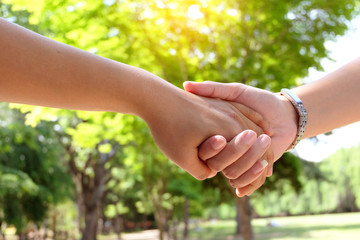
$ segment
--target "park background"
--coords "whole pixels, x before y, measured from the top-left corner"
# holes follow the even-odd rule
[[[17,235],[19,239],[126,239],[128,235],[123,233],[158,228],[159,239],[356,239],[360,234],[360,193],[360,164],[359,127],[356,123],[348,134],[340,138],[337,131],[303,142],[295,152],[285,154],[275,165],[274,174],[263,187],[249,197],[238,199],[221,174],[214,178],[201,182],[194,179],[165,158],[156,147],[145,123],[137,117],[107,112],[97,113],[24,106],[2,103],[0,114],[0,237],[10,239]],[[212,0],[159,0],[155,1],[99,0],[80,1],[72,0],[0,0],[0,16],[53,39],[108,58],[143,68],[180,87],[186,80],[199,81],[240,82],[278,92],[283,87],[294,87],[318,78],[316,71],[333,71],[336,67],[328,62],[338,50],[333,42],[340,41],[339,37],[348,34],[360,27],[358,19],[360,3],[354,0],[335,1],[314,0],[302,1],[268,0],[228,1]],[[338,54],[343,59],[337,63],[343,64],[360,55],[359,44],[349,50],[349,45]],[[333,152],[345,142],[353,147]],[[309,162],[304,159],[315,160],[322,162]],[[329,146],[333,137],[337,140]]]

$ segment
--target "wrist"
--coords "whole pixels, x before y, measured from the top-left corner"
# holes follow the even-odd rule
[[[286,134],[287,138],[287,148],[285,149],[289,149],[292,145],[296,138],[298,129],[299,116],[291,102],[285,97],[279,93],[280,94],[277,94],[280,101],[281,102],[281,106],[284,118],[284,124],[286,127],[286,132],[283,133]]]
[[[138,116],[147,122],[151,122],[154,117],[161,117],[161,113],[164,113],[169,105],[175,97],[181,90],[157,76],[145,70],[124,64],[118,63],[115,73],[112,75],[115,75],[116,81],[114,81],[117,85],[110,89],[110,96],[115,96],[115,98],[111,100],[111,106],[115,106],[109,110],[126,114],[130,114]]]
[[[290,90],[285,88],[283,88],[280,94],[286,98],[292,105],[295,110],[297,115],[298,115],[298,120],[296,136],[293,142],[288,150],[289,151],[295,148],[302,138],[305,131],[305,128],[307,124],[308,115],[306,110],[302,102],[299,97]]]
[[[184,97],[185,92],[166,81],[152,74],[146,77],[139,88],[139,93],[138,97],[134,101],[134,114],[138,116],[144,120],[149,126],[156,124],[161,124],[161,122],[166,122],[169,120],[166,118],[172,118],[175,114],[175,112],[181,111],[180,105],[179,103]]]

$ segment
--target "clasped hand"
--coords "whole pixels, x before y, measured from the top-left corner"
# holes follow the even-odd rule
[[[280,158],[283,153],[289,148],[295,137],[297,129],[297,116],[293,107],[289,101],[281,95],[277,94],[238,83],[227,84],[212,82],[194,83],[196,82],[187,82],[183,85],[186,91],[202,96],[222,99],[228,101],[244,104],[250,108],[247,108],[249,120],[259,123],[258,126],[263,128],[264,132],[271,137],[271,144],[264,144],[270,140],[266,135],[260,135],[255,142],[255,133],[250,130],[245,131],[236,136],[232,141],[226,144],[221,136],[212,137],[200,145],[199,152],[200,159],[206,160],[209,167],[214,170],[223,171],[224,175],[230,179],[230,184],[237,189],[237,194],[239,197],[250,194],[257,189],[264,183],[266,176],[272,176],[273,162]],[[217,150],[211,146],[214,142],[224,147]],[[268,166],[264,168],[265,164],[264,160],[268,161]],[[250,116],[257,116],[255,121]],[[266,150],[267,154],[261,155]]]
[[[271,176],[274,159],[278,159],[291,143],[292,136],[285,137],[281,134],[285,131],[296,132],[296,125],[293,126],[291,121],[283,126],[275,120],[280,112],[273,110],[287,104],[274,94],[266,91],[260,92],[256,89],[240,84],[223,84],[211,82],[197,83],[186,82],[184,86],[187,92],[172,94],[171,103],[164,102],[161,108],[157,109],[150,119],[145,119],[151,130],[154,138],[160,150],[179,166],[201,181],[212,176],[221,171],[228,178],[231,185],[236,188],[238,196],[249,195],[263,184],[267,176]],[[284,126],[292,126],[288,130]]]

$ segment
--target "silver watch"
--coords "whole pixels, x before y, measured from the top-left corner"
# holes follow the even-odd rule
[[[281,94],[285,97],[291,102],[299,116],[298,129],[296,137],[294,141],[291,145],[289,149],[286,151],[289,151],[295,148],[295,147],[300,141],[305,131],[305,129],[307,122],[307,112],[302,102],[299,97],[298,97],[291,91],[288,89],[284,88],[282,89],[281,90]]]

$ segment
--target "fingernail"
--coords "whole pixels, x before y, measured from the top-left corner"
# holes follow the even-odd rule
[[[217,174],[217,172],[215,171],[211,171],[211,172],[208,177],[208,178],[212,178],[216,176]]]
[[[238,197],[242,197],[242,196],[239,191],[237,187],[236,190],[236,194]]]
[[[268,164],[269,163],[265,160],[261,160],[263,161],[257,161],[254,165],[252,169],[253,173],[256,174],[257,174],[264,170],[265,168]]]
[[[223,137],[219,136],[216,136],[212,142],[211,143],[212,148],[216,150],[218,150],[225,146],[226,144],[226,142]]]
[[[244,140],[245,144],[249,144],[249,145],[253,143],[257,136],[255,132],[253,131],[248,131],[245,133]]]
[[[269,137],[265,135],[261,135],[263,136],[260,136],[260,144],[263,148],[267,148],[270,144],[270,137]]]
[[[256,139],[256,133],[253,131],[247,131],[242,135],[243,134],[239,134],[236,138],[235,143],[237,144],[238,142],[242,140],[244,142],[241,142],[248,145],[252,145]]]

